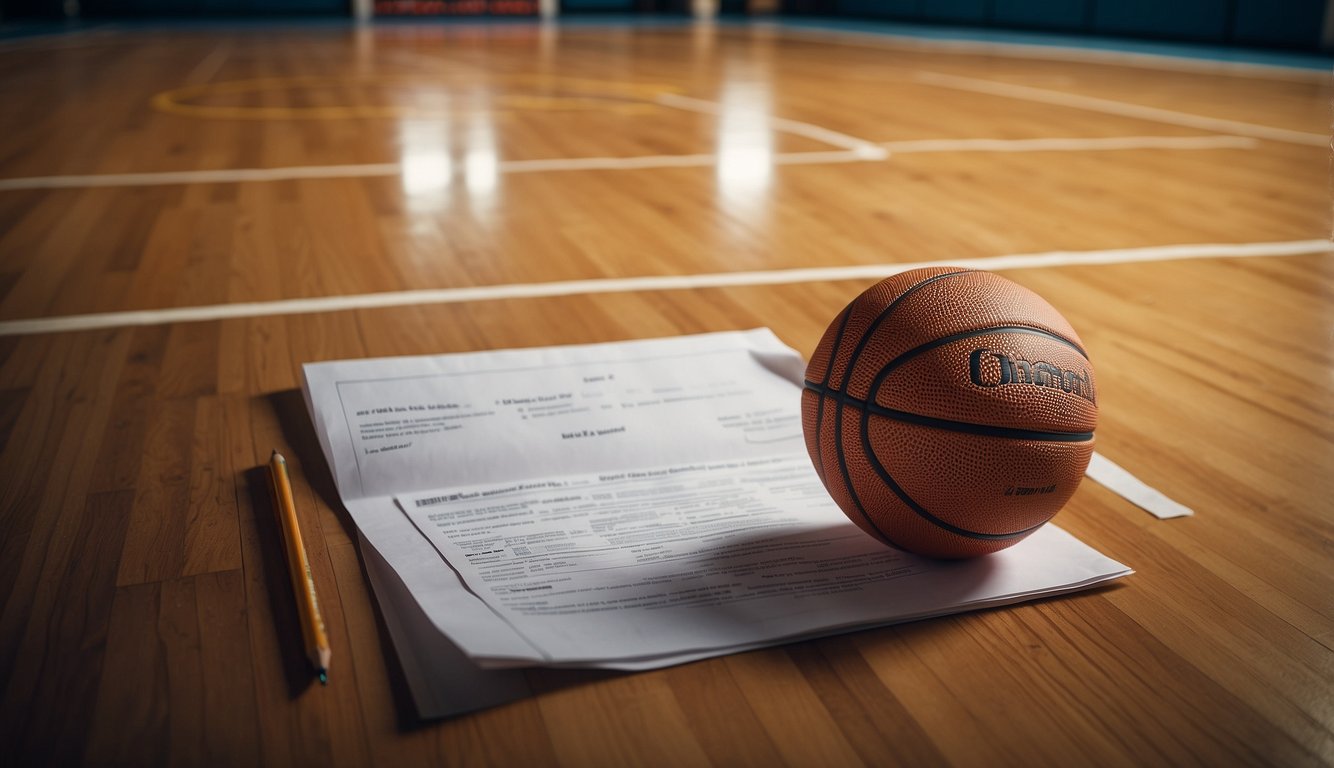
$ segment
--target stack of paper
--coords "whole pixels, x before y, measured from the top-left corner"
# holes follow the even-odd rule
[[[362,536],[362,550],[374,588],[422,717],[439,717],[509,700],[527,691],[516,666],[545,665],[646,669],[812,636],[994,605],[1085,588],[1130,572],[1050,524],[1009,550],[969,562],[939,562],[887,549],[851,524],[827,496],[805,453],[800,422],[801,357],[766,329],[614,344],[310,364],[305,367],[307,403],[339,491]]]

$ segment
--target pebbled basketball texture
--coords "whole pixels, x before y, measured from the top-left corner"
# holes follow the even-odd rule
[[[1095,374],[1077,334],[1061,314],[1034,292],[992,273],[944,266],[902,272],[867,289],[837,316],[823,336],[807,368],[803,402],[803,427],[808,451],[829,493],[851,520],[869,534],[894,547],[938,558],[970,558],[1014,545],[1052,518],[1076,490],[1092,455],[1097,414]]]

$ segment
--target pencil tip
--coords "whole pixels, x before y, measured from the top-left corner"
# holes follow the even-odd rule
[[[327,685],[328,681],[328,675],[326,670],[320,670],[319,674],[319,678],[322,685]]]

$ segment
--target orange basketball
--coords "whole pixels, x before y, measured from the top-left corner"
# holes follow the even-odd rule
[[[828,327],[808,366],[803,397],[803,425],[808,451],[828,492],[856,525],[891,546],[939,558],[965,558],[991,553],[1017,543],[1053,517],[1075,492],[1092,455],[1097,414],[1095,375],[1077,333],[1057,310],[1031,291],[992,273],[947,267],[912,270],[884,280],[858,296]]]

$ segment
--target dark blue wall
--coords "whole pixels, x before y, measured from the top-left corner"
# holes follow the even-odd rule
[[[1318,47],[1320,43],[1325,10],[1325,0],[1236,0],[1236,10],[1232,32],[1233,39],[1243,44],[1278,45],[1312,48]]]
[[[1094,31],[1112,34],[1213,42],[1225,42],[1228,21],[1228,3],[1223,0],[1110,0],[1096,0],[1094,14]]]
[[[921,5],[921,19],[928,21],[936,21],[975,24],[982,24],[987,21],[988,11],[988,0],[926,0]]]
[[[1296,48],[1311,50],[1320,49],[1326,0],[784,0],[784,11],[900,20],[1042,30],[1226,44]]]
[[[890,18],[903,19],[919,19],[920,5],[920,0],[838,0],[838,12],[842,14]]]
[[[1092,0],[995,0],[992,18],[999,25],[1070,31],[1080,31],[1087,28],[1091,20]]]
[[[59,0],[0,0],[0,11],[5,19],[62,19],[64,15],[63,3]]]

